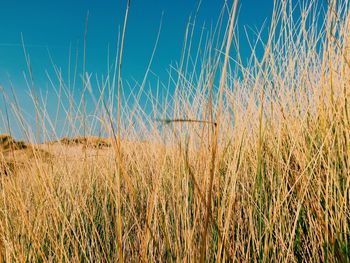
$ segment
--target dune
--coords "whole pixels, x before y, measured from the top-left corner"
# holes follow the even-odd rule
[[[111,144],[108,138],[103,138],[95,136],[88,136],[86,137],[75,137],[71,138],[65,137],[57,141],[52,142],[55,143],[60,143],[64,145],[74,146],[81,145],[88,148],[97,148],[99,149],[111,147]]]
[[[2,153],[5,152],[13,150],[20,150],[27,149],[27,147],[28,147],[26,143],[22,141],[17,141],[13,139],[10,135],[6,134],[2,134],[1,136],[0,134],[0,150]]]
[[[15,173],[20,168],[33,163],[32,161],[35,160],[47,161],[51,159],[53,155],[46,150],[41,148],[40,146],[22,141],[16,140],[11,136],[7,134],[2,134],[0,137],[0,174],[10,175]]]

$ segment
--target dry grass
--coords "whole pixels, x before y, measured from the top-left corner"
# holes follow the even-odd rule
[[[192,38],[186,38],[183,55],[179,69],[172,73],[163,100],[159,95],[160,86],[153,88],[158,91],[152,95],[145,91],[144,82],[128,99],[118,95],[118,121],[115,116],[113,95],[121,74],[116,70],[96,85],[101,94],[97,98],[92,95],[94,118],[84,120],[89,134],[97,128],[112,139],[87,138],[65,139],[31,147],[50,154],[44,158],[34,152],[14,174],[10,168],[1,177],[0,200],[0,258],[7,261],[156,261],[201,261],[324,262],[346,262],[350,256],[350,109],[350,14],[347,1],[330,4],[323,23],[317,20],[318,10],[313,2],[302,8],[302,18],[292,18],[289,5],[284,2],[276,5],[266,42],[258,33],[256,43],[251,43],[252,55],[247,65],[231,57],[240,42],[233,36],[234,49],[224,51],[234,26],[220,29],[220,16],[217,28],[195,55],[191,48]],[[71,134],[78,133],[81,116],[86,116],[79,101],[75,104],[70,86],[62,80],[60,72],[56,71],[59,84],[53,87],[60,93],[59,103],[66,116],[65,124]],[[37,103],[36,110],[43,137],[50,139],[57,129],[43,104]],[[1,148],[2,154],[17,152],[9,146],[10,137],[0,137],[8,141]],[[83,84],[89,91],[93,84],[90,77],[84,75]],[[150,114],[140,99],[141,94],[146,96]],[[21,117],[17,117],[26,134],[30,134]],[[261,57],[257,56],[259,44],[265,51]],[[13,103],[12,110],[21,116],[19,108]],[[192,35],[190,26],[186,34]]]

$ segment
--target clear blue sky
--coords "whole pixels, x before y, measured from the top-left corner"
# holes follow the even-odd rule
[[[8,90],[9,79],[14,83],[16,92],[19,93],[24,107],[30,104],[23,94],[28,91],[23,78],[23,73],[26,69],[25,59],[21,42],[21,32],[31,60],[36,86],[40,89],[50,89],[49,83],[44,73],[46,69],[52,72],[52,68],[47,50],[50,50],[55,64],[63,70],[63,74],[67,74],[69,48],[71,44],[73,52],[77,46],[81,63],[86,14],[89,10],[89,17],[87,37],[87,71],[100,75],[107,73],[107,52],[109,44],[114,55],[117,40],[118,28],[122,27],[127,0],[5,0],[1,0],[0,5],[0,84]],[[167,71],[170,64],[174,64],[180,60],[186,25],[190,15],[195,13],[198,0],[131,0],[131,6],[126,35],[123,62],[123,80],[130,80],[134,79],[141,81],[149,61],[156,38],[162,14],[164,12],[162,29],[158,46],[152,66],[152,71],[156,73],[163,82],[167,82]],[[239,0],[239,18],[238,22],[241,33],[244,25],[254,28],[260,28],[264,20],[271,17],[274,0]],[[201,28],[205,22],[206,28],[210,30],[210,25],[216,22],[225,0],[203,0],[197,19],[197,28],[194,40],[199,37]],[[241,46],[243,55],[248,55],[249,51],[243,41]],[[233,0],[227,0],[228,4],[232,6]]]
[[[87,71],[101,73],[106,73],[107,46],[114,47],[117,40],[118,26],[122,26],[126,0],[30,0],[2,0],[0,4],[0,83],[6,84],[8,76],[16,83],[21,83],[22,72],[25,68],[25,61],[21,44],[21,32],[24,37],[25,44],[30,55],[35,77],[40,84],[44,81],[43,70],[51,68],[46,46],[48,47],[53,56],[55,63],[63,69],[67,69],[69,47],[70,43],[74,50],[78,43],[80,54],[82,56],[83,39],[86,15],[89,10],[89,21],[87,39]],[[125,43],[123,74],[125,78],[131,78],[140,79],[144,72],[153,48],[158,30],[162,12],[164,12],[162,32],[152,70],[162,76],[167,69],[170,63],[179,61],[186,26],[189,16],[195,12],[197,0],[132,0]],[[246,25],[259,27],[264,19],[270,16],[273,5],[273,0],[240,0],[240,26]],[[197,34],[205,21],[208,28],[217,18],[224,1],[216,0],[203,0],[197,23],[198,27]],[[232,5],[231,0],[227,1]]]

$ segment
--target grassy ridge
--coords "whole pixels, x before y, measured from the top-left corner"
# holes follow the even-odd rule
[[[107,144],[111,147],[89,149],[89,145],[69,145],[58,142],[39,146],[56,156],[44,159],[36,155],[10,175],[1,175],[0,202],[0,258],[9,261],[196,261],[244,261],[283,262],[316,261],[345,262],[350,256],[350,213],[348,205],[350,201],[350,112],[349,108],[350,88],[350,14],[347,1],[330,3],[323,23],[317,20],[318,9],[313,2],[302,8],[301,17],[292,19],[289,3],[276,4],[266,42],[257,35],[257,43],[252,43],[252,54],[247,64],[229,56],[229,43],[238,51],[238,41],[234,33],[234,6],[227,27],[220,30],[220,19],[217,29],[196,56],[185,50],[174,83],[175,91],[162,100],[146,92],[153,114],[146,114],[137,94],[133,106],[118,95],[120,119],[116,124],[112,101],[105,97],[114,93],[113,75],[107,77],[98,88],[102,94],[94,99],[96,120],[88,124],[93,127],[98,122],[111,139]],[[67,127],[77,127],[77,116],[86,116],[83,103],[73,103],[71,90],[60,81],[61,104],[67,115]],[[37,119],[45,136],[49,137],[52,121],[44,106],[34,99],[37,109]],[[185,49],[192,44],[190,28],[186,36]],[[264,54],[259,58],[255,45],[264,45]],[[84,79],[87,91],[92,84],[90,78]],[[14,102],[11,109],[20,115],[20,111]],[[191,62],[200,72],[189,70]],[[62,149],[58,155],[51,147]],[[70,107],[65,108],[64,95]],[[221,80],[216,87],[218,75]]]

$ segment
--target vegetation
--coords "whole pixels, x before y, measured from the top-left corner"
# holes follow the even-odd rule
[[[247,63],[241,60],[235,1],[231,10],[225,5],[216,25],[206,39],[204,32],[195,53],[193,39],[195,21],[191,21],[186,31],[183,55],[177,69],[170,72],[169,84],[152,87],[153,94],[145,90],[149,68],[137,92],[124,96],[121,70],[122,52],[118,54],[114,70],[95,85],[87,72],[82,73],[83,90],[81,100],[74,100],[72,87],[65,82],[59,69],[55,67],[59,110],[67,116],[63,126],[68,130],[66,136],[71,137],[84,130],[84,138],[57,140],[57,114],[49,114],[44,100],[35,95],[35,87],[31,86],[39,130],[43,139],[56,142],[40,144],[28,144],[25,149],[33,152],[16,165],[15,150],[8,147],[0,155],[2,165],[0,195],[0,258],[7,261],[142,261],[146,262],[169,261],[195,261],[327,262],[344,262],[350,259],[350,109],[350,15],[348,1],[330,2],[323,17],[320,7],[312,1],[301,7],[301,15],[297,17],[292,13],[293,7],[286,0],[276,4],[266,38],[258,31],[255,42],[250,41],[251,56]],[[2,115],[5,125],[10,111],[15,114],[27,140],[33,141],[34,136],[14,96],[2,89],[3,96],[9,101],[8,108]],[[96,148],[85,138],[97,130],[109,139],[99,139]],[[122,51],[127,19],[127,12],[120,46]],[[92,114],[88,114],[86,103],[94,104]],[[11,169],[5,164],[12,154]],[[229,11],[227,26],[223,23]],[[141,96],[148,96],[146,101],[140,100]],[[112,95],[116,94],[117,108]],[[37,154],[38,150],[51,154]],[[99,90],[98,96],[91,90]]]

